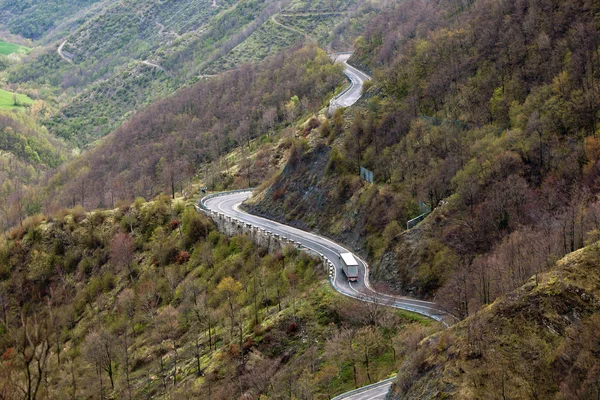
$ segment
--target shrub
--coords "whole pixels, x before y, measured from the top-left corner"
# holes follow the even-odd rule
[[[206,238],[209,233],[209,222],[203,219],[196,210],[192,208],[189,208],[184,211],[182,222],[182,228],[184,236],[184,246],[188,248],[202,238]]]
[[[284,197],[286,193],[286,189],[285,187],[281,187],[273,191],[272,197],[273,201],[278,201]]]
[[[190,257],[190,254],[186,251],[180,251],[175,258],[175,261],[180,264],[182,264],[188,261]]]
[[[288,325],[286,330],[289,335],[295,335],[298,331],[299,333],[300,328],[298,324],[299,323],[293,322]]]
[[[86,216],[86,212],[84,208],[80,205],[78,205],[73,208],[69,210],[70,213],[73,219],[74,224],[75,223],[79,223],[84,220]]]

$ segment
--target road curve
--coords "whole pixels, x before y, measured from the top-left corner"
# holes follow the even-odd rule
[[[332,285],[335,290],[347,296],[361,300],[393,307],[418,313],[438,321],[447,326],[451,317],[434,303],[400,296],[395,296],[377,292],[370,286],[368,276],[368,264],[355,253],[355,257],[359,263],[359,282],[348,282],[342,270],[339,254],[350,251],[341,245],[327,238],[296,228],[245,212],[240,208],[240,204],[252,196],[252,190],[246,190],[206,196],[200,202],[201,208],[207,212],[221,214],[292,240],[302,246],[325,257],[332,264],[330,280]],[[359,400],[375,400],[384,399],[393,381],[387,380],[380,383],[338,396],[336,399]]]
[[[70,63],[73,63],[72,58],[72,56],[68,56],[66,55],[63,49],[67,42],[65,39],[59,46],[57,51],[59,56],[64,60]]]
[[[434,303],[401,296],[397,296],[380,293],[374,290],[369,283],[368,274],[368,264],[361,258],[354,254],[359,263],[359,282],[349,282],[343,272],[339,254],[350,251],[341,245],[322,236],[247,213],[239,208],[240,204],[252,195],[251,191],[244,192],[224,193],[214,197],[206,197],[201,200],[203,207],[210,211],[220,213],[287,238],[317,253],[326,257],[333,267],[331,281],[334,288],[339,292],[347,296],[361,300],[380,304],[418,313],[443,323],[447,324],[446,319],[448,315]]]
[[[344,73],[350,80],[350,87],[330,101],[330,114],[337,108],[342,107],[348,107],[356,103],[362,94],[362,89],[365,82],[370,80],[372,78],[360,70],[353,67],[347,62],[352,54],[350,53],[346,53],[335,56],[335,62],[341,62],[344,66]]]

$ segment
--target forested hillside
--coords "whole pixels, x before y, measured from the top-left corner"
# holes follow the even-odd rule
[[[39,126],[34,114],[41,111],[41,103],[35,103],[28,112],[17,110],[0,110],[0,231],[21,222],[26,215],[32,215],[41,211],[42,207],[39,195],[32,190],[36,186],[44,183],[47,174],[67,160],[68,156],[66,146],[48,133],[46,129]]]
[[[315,45],[298,47],[271,58],[255,66],[248,66],[212,79],[201,82],[153,105],[143,112],[137,114],[102,143],[67,166],[50,181],[47,195],[57,206],[79,204],[89,208],[106,206],[112,207],[118,199],[132,199],[139,196],[150,198],[164,190],[170,193],[177,190],[202,166],[205,177],[208,173],[206,165],[236,147],[242,147],[241,159],[228,161],[210,173],[220,181],[220,174],[233,166],[251,163],[248,147],[260,145],[252,140],[261,136],[263,142],[271,142],[275,127],[282,129],[301,116],[318,110],[324,106],[326,100],[342,82],[341,68],[333,64],[327,55]],[[255,177],[249,176],[243,185],[256,185],[269,174],[264,172]],[[268,157],[261,157],[262,168],[270,172],[273,168]]]
[[[377,2],[367,3],[363,0],[344,0],[330,2],[289,0],[245,0],[240,2],[203,0],[186,0],[162,2],[151,0],[120,2],[105,0],[82,12],[78,24],[66,26],[64,35],[51,34],[55,41],[45,49],[39,49],[22,65],[12,68],[7,75],[8,82],[14,85],[46,89],[46,100],[58,102],[58,110],[45,123],[51,132],[80,148],[92,147],[95,141],[112,131],[131,116],[132,112],[146,107],[154,100],[163,98],[207,75],[215,75],[250,62],[257,62],[303,40],[316,40],[328,48],[348,50],[366,22],[382,7]],[[61,1],[31,4],[31,10],[62,9]],[[28,19],[26,10],[21,10],[27,22],[36,21],[33,16]]]
[[[165,196],[149,204],[140,200],[119,209],[86,214],[81,208],[62,211],[50,218],[36,216],[0,238],[0,394],[6,399],[29,398],[215,398],[303,398],[326,399],[346,390],[382,379],[395,370],[422,338],[438,329],[433,323],[377,305],[368,305],[339,296],[329,287],[321,262],[290,247],[271,255],[242,236],[229,238],[218,233],[209,220],[194,209]]]
[[[0,0],[0,23],[8,28],[11,33],[30,39],[39,39],[63,21],[76,16],[77,13],[101,1],[109,2],[105,0],[36,0],[26,1]]]
[[[597,239],[598,141],[596,134],[599,102],[598,50],[600,35],[595,16],[600,10],[596,4],[588,1],[566,2],[548,1],[437,1],[409,1],[398,5],[394,12],[375,18],[358,43],[353,60],[373,72],[374,80],[362,103],[322,124],[314,146],[303,157],[294,160],[250,206],[252,211],[319,230],[354,245],[361,245],[374,266],[371,277],[406,293],[438,299],[461,318],[527,281],[531,275],[546,269],[559,257]],[[408,220],[420,214],[419,201],[438,209],[416,230],[403,233]],[[370,186],[358,176],[359,165],[374,171],[376,184]]]
[[[528,399],[593,399],[600,396],[600,371],[598,360],[600,349],[597,333],[600,328],[600,269],[600,249],[597,243],[569,255],[560,261],[548,272],[531,279],[522,287],[509,295],[498,300],[475,315],[445,331],[427,338],[402,367],[390,399],[427,399],[440,398],[485,399],[511,398]]]

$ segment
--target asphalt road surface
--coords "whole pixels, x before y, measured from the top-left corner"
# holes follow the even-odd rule
[[[385,399],[388,392],[392,383],[389,382],[371,389],[369,389],[359,393],[349,395],[342,398],[348,400],[381,400]]]
[[[334,98],[331,102],[331,107],[334,109],[340,107],[348,107],[356,103],[361,96],[364,82],[371,79],[368,75],[351,66],[347,62],[351,55],[352,54],[341,54],[336,56],[335,61],[343,63],[345,68],[344,72],[351,82],[351,87],[339,97]]]

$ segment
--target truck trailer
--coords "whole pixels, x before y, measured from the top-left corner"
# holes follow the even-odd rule
[[[358,263],[354,257],[351,253],[341,253],[340,258],[342,262],[342,266],[343,270],[349,281],[358,281]]]

